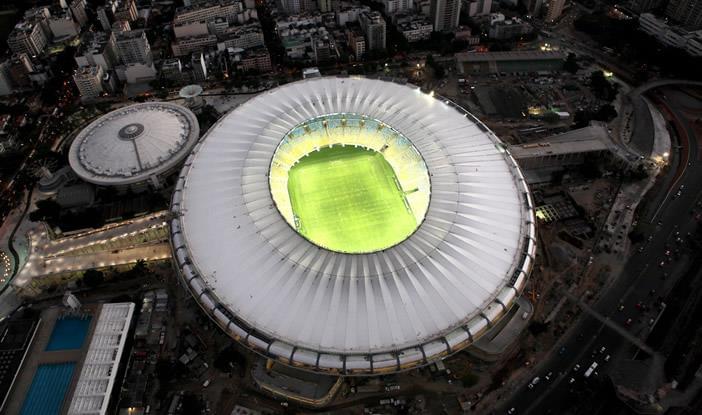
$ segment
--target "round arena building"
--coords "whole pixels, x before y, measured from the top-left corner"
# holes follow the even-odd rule
[[[233,110],[212,127],[187,158],[172,197],[171,244],[182,281],[205,312],[233,338],[262,355],[303,369],[346,375],[371,375],[400,371],[427,364],[470,345],[508,312],[524,287],[533,263],[536,247],[533,203],[522,173],[499,139],[475,117],[449,101],[401,83],[361,78],[331,77],[302,80],[262,93]]]
[[[189,109],[175,104],[163,102],[149,102],[127,106],[113,111],[102,116],[85,127],[74,139],[69,151],[69,162],[73,170],[81,179],[97,185],[138,188],[147,186],[160,187],[164,178],[177,170],[181,161],[188,156],[199,138],[199,125],[196,117]]]

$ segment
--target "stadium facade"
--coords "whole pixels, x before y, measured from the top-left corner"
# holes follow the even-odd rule
[[[102,116],[88,125],[76,136],[69,150],[69,163],[76,174],[85,181],[102,186],[114,186],[120,188],[144,189],[150,187],[162,187],[164,178],[177,171],[181,161],[188,156],[199,138],[199,125],[196,117],[189,109],[175,104],[163,102],[149,102],[132,105],[115,110]]]
[[[202,308],[227,334],[256,352],[286,364],[320,372],[350,375],[372,375],[405,370],[429,363],[470,345],[506,314],[523,289],[532,267],[536,248],[533,201],[518,166],[499,139],[475,117],[449,101],[400,83],[360,78],[332,77],[302,80],[261,94],[224,116],[193,149],[181,172],[172,198],[171,241],[174,258],[184,284]],[[410,235],[382,249],[351,253],[325,248],[302,232],[283,185],[293,166],[315,151],[336,146],[357,146],[383,155],[394,171],[408,210],[415,215],[416,227]],[[359,180],[368,172],[358,170]]]

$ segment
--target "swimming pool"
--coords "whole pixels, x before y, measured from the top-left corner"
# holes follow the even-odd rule
[[[74,349],[80,349],[82,346],[89,329],[91,318],[90,316],[84,316],[80,317],[65,317],[57,319],[45,351],[50,351]]]
[[[75,362],[67,362],[69,363],[51,364],[43,364],[38,367],[29,390],[24,401],[20,415],[58,415],[60,411],[75,368]]]

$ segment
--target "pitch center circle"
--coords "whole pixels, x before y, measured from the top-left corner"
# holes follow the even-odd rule
[[[272,197],[279,212],[296,232],[319,247],[332,251],[353,254],[377,252],[395,246],[413,234],[423,221],[429,205],[430,195],[430,181],[428,171],[422,156],[407,137],[383,122],[359,114],[330,114],[311,119],[297,125],[283,137],[272,158],[269,174],[269,184]]]

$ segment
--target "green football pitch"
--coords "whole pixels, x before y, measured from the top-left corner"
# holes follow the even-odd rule
[[[350,253],[368,253],[391,247],[408,237],[417,227],[415,216],[406,208],[403,192],[395,185],[395,173],[381,153],[351,146],[334,146],[315,151],[303,158],[289,170],[288,189],[299,232],[315,244],[334,251]]]

